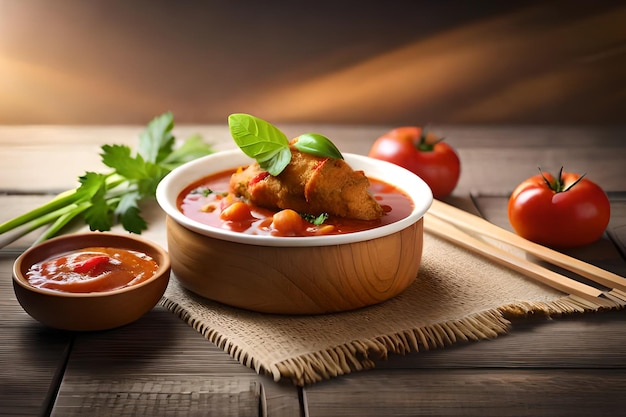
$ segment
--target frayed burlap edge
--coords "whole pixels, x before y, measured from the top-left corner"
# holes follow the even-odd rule
[[[406,330],[394,334],[375,337],[370,339],[356,340],[324,350],[303,355],[273,364],[264,364],[255,358],[252,353],[240,348],[226,337],[200,320],[177,303],[164,297],[161,301],[162,305],[187,323],[210,341],[242,364],[254,370],[259,374],[270,374],[276,382],[283,378],[291,380],[295,386],[303,386],[353,372],[374,368],[376,360],[386,359],[389,354],[404,354],[441,348],[460,343],[493,339],[508,332],[512,319],[527,317],[531,315],[550,317],[596,311],[624,309],[626,303],[616,300],[599,298],[593,301],[573,296],[567,296],[555,301],[518,303],[475,314],[456,320]]]

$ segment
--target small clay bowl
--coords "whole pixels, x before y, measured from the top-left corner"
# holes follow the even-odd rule
[[[414,207],[409,216],[396,222],[369,230],[346,234],[308,237],[281,237],[244,234],[202,224],[184,215],[177,206],[178,195],[190,184],[206,176],[252,163],[251,159],[237,149],[213,154],[188,163],[174,170],[161,181],[157,190],[157,200],[167,215],[167,236],[173,274],[185,288],[206,298],[232,306],[265,313],[292,314],[319,314],[346,311],[383,302],[401,293],[416,279],[421,259],[423,242],[423,216],[432,203],[432,192],[422,179],[401,167],[382,161],[354,154],[343,154],[346,161],[354,170],[362,170],[368,176],[398,187],[412,199]]]
[[[155,306],[161,298],[169,282],[171,266],[168,253],[156,244],[138,237],[112,233],[90,232],[86,233],[65,235],[45,241],[28,249],[18,257],[13,266],[13,285],[16,296],[20,304],[29,315],[43,324],[53,328],[72,331],[94,331],[111,329],[134,322]],[[71,293],[33,287],[28,281],[26,275],[32,265],[62,254],[89,247],[110,247],[136,251],[145,253],[157,262],[158,268],[153,276],[142,282],[124,288],[108,291],[84,293]]]

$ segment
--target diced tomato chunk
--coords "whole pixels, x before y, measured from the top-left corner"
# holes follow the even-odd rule
[[[87,274],[109,263],[110,257],[107,255],[96,255],[85,260],[77,263],[72,267],[73,272]]]
[[[247,204],[241,201],[236,201],[227,207],[220,213],[220,217],[223,221],[240,222],[248,221],[254,218],[251,213],[250,209]]]
[[[309,224],[296,211],[289,209],[285,209],[278,212],[273,215],[273,221],[271,226],[274,232],[274,234],[282,236],[301,236]]]
[[[269,176],[269,172],[265,171],[263,171],[250,180],[248,184],[251,186],[261,181],[267,177]]]

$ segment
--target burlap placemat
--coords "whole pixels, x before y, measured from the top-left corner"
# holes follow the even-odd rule
[[[291,379],[295,385],[305,385],[358,370],[372,368],[375,360],[385,358],[390,353],[404,353],[444,347],[460,342],[490,339],[507,332],[511,318],[540,313],[547,316],[620,307],[607,300],[605,304],[593,304],[554,290],[431,235],[425,234],[423,258],[417,280],[402,294],[382,304],[349,312],[316,316],[291,316],[262,314],[229,307],[200,297],[182,288],[173,276],[162,301],[163,305],[196,329],[205,337],[245,365],[261,373],[271,374],[276,381],[282,378]]]

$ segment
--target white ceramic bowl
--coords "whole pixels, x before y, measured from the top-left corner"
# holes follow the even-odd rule
[[[177,196],[190,184],[211,174],[249,164],[253,161],[239,150],[235,150],[216,153],[188,163],[174,170],[161,181],[156,192],[158,202],[168,217],[168,246],[174,275],[184,287],[207,298],[234,306],[264,312],[294,314],[314,314],[349,310],[384,301],[398,294],[415,280],[421,258],[423,235],[422,217],[432,203],[432,191],[422,179],[405,169],[390,163],[354,154],[343,154],[346,161],[354,170],[363,170],[368,177],[377,179],[398,187],[412,199],[414,206],[409,216],[394,223],[368,230],[346,234],[303,237],[281,237],[243,234],[203,224],[184,215],[176,206]]]

